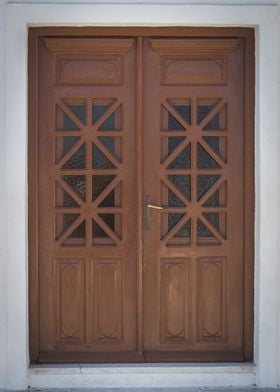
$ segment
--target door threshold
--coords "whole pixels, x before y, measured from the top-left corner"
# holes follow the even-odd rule
[[[202,387],[248,387],[256,384],[256,368],[254,364],[250,363],[211,363],[207,364],[189,363],[144,363],[142,364],[56,364],[31,365],[29,369],[29,386],[32,388],[72,388],[70,389],[88,388],[107,389],[114,388],[134,390],[139,390],[139,388],[150,389],[154,387],[169,390],[173,388]]]
[[[131,373],[135,372],[148,373],[185,373],[183,374],[190,373],[192,374],[197,373],[220,373],[224,372],[237,373],[255,373],[257,367],[252,363],[218,363],[149,363],[117,364],[110,364],[106,363],[98,364],[85,364],[81,363],[73,364],[31,364],[29,368],[29,374],[38,375],[48,374],[52,375],[59,374],[98,374]]]

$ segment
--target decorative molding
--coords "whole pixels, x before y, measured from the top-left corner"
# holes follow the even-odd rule
[[[104,38],[102,39],[86,38],[82,39],[76,38],[45,38],[44,41],[48,49],[53,52],[62,53],[72,53],[102,54],[123,53],[127,53],[131,48],[133,43],[133,39],[108,39]]]
[[[225,39],[227,40],[219,39],[183,39],[185,40],[177,39],[152,39],[151,44],[152,48],[159,54],[182,54],[180,55],[190,54],[194,55],[201,54],[229,54],[238,46],[239,39]]]

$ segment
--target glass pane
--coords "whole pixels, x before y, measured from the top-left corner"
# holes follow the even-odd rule
[[[181,200],[169,189],[168,190],[168,207],[185,207],[185,206]]]
[[[168,167],[168,169],[190,169],[191,167],[191,147],[189,143],[182,151],[182,152],[177,155],[177,156],[171,163]]]
[[[115,231],[115,215],[113,214],[99,214],[99,216],[107,225],[108,226],[109,226],[112,231]]]
[[[178,112],[185,121],[186,123],[190,124],[191,122],[191,106],[189,105],[182,105],[172,104],[173,108]]]
[[[85,200],[86,196],[86,177],[82,175],[65,175],[67,176],[62,176],[62,177],[69,186],[84,200]]]
[[[174,151],[177,146],[179,146],[182,141],[185,140],[185,137],[168,137],[168,155],[169,155]]]
[[[206,201],[203,205],[205,207],[213,207],[226,206],[227,204],[227,185],[226,180],[219,188],[219,189],[214,192]]]
[[[96,199],[105,189],[111,182],[115,177],[116,176],[110,175],[95,175],[91,178],[93,179],[92,184],[92,200],[95,201]]]
[[[200,200],[206,193],[216,182],[221,176],[219,175],[198,175],[197,180],[197,200]]]
[[[86,124],[86,106],[84,105],[67,104],[67,105],[72,112],[78,117],[83,124]]]
[[[83,221],[72,233],[69,238],[85,238],[85,221]]]
[[[175,238],[191,238],[191,219],[189,219],[177,233],[176,232]]]
[[[209,213],[203,213],[203,215],[211,224],[218,232],[220,230],[219,215],[219,213],[213,212]]]
[[[220,168],[220,166],[209,154],[198,142],[197,144],[197,165],[199,169],[213,169]]]
[[[115,138],[113,137],[98,137],[98,138],[110,152],[114,155],[115,155]]]
[[[92,144],[92,168],[95,169],[102,169],[115,168],[115,167],[112,163],[98,147],[94,144]]]
[[[216,102],[212,104],[199,104],[197,108],[197,123],[199,124],[212,110],[215,107],[216,103]],[[217,124],[217,119],[213,120],[212,118],[213,123],[211,124],[219,125],[219,121]],[[216,129],[218,128],[213,128]]]
[[[64,190],[60,184],[56,183],[56,207],[79,207],[79,204],[73,199],[69,193]]]
[[[168,130],[185,130],[185,129],[177,120],[169,111],[168,113],[168,127],[167,125]]]
[[[198,219],[197,220],[197,237],[202,238],[213,238],[214,236],[202,222]]]
[[[94,125],[104,113],[108,110],[111,105],[109,104],[105,105],[93,105],[92,110],[92,124]]]
[[[169,213],[168,216],[168,232],[180,221],[185,214],[179,213]]]
[[[168,175],[168,178],[176,187],[188,200],[191,200],[191,176],[189,175]]]
[[[92,232],[93,238],[109,238],[109,237],[105,231],[94,221],[92,221]]]
[[[79,130],[79,128],[64,112],[63,114],[63,129],[66,130]]]
[[[112,190],[107,197],[105,197],[101,203],[100,202],[99,207],[114,207],[115,205],[115,192],[116,191]]]
[[[86,147],[84,143],[72,156],[63,166],[62,169],[85,169],[86,167]]]
[[[79,214],[63,214],[63,228],[62,233],[66,231],[70,226],[79,216]]]

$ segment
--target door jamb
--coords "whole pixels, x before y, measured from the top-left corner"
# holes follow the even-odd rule
[[[254,117],[255,93],[254,28],[204,27],[77,27],[31,27],[28,33],[28,116],[29,120],[28,131],[28,220],[29,272],[29,327],[30,359],[33,363],[37,361],[39,353],[39,286],[38,263],[38,131],[38,39],[43,36],[67,36],[76,37],[80,36],[95,37],[137,37],[137,67],[139,71],[142,67],[140,44],[144,36],[163,37],[237,37],[244,39],[245,47],[245,84],[244,95],[245,109],[244,127],[246,131],[244,137],[244,192],[245,196],[244,211],[244,231],[246,235],[244,243],[244,356],[246,361],[253,361],[253,334],[254,276],[254,211],[255,197],[254,174]],[[137,168],[137,198],[140,208],[137,220],[137,229],[138,249],[137,260],[138,270],[138,289],[142,284],[142,248],[141,244],[142,232],[142,182],[140,174],[142,163],[142,157],[138,155]],[[136,121],[136,142],[142,145],[141,119],[137,116]],[[137,87],[141,93],[136,102],[138,114],[142,106],[142,78],[137,78]],[[137,351],[141,350],[142,344],[142,336],[139,327],[142,323],[141,312],[138,312],[138,334]],[[142,296],[137,301],[138,310],[142,308]]]

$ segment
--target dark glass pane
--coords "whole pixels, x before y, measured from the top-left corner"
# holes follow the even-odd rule
[[[100,140],[113,155],[115,155],[115,138],[113,137],[99,137],[98,139]]]
[[[86,124],[86,109],[85,105],[72,105],[68,104],[68,106],[73,113],[78,117],[83,124]]]
[[[170,155],[175,149],[185,138],[186,137],[168,137],[168,155]]]
[[[66,130],[79,130],[79,128],[64,112],[63,114],[63,129]]]
[[[71,157],[63,166],[62,169],[85,169],[86,167],[86,147],[84,143]]]
[[[111,175],[95,175],[91,178],[93,178],[92,185],[92,200],[95,201],[96,199],[105,189],[111,182],[115,177],[116,176]]]
[[[95,124],[104,113],[109,109],[110,105],[93,105],[92,110],[92,124]]]
[[[168,167],[168,169],[190,169],[191,167],[191,148],[189,143],[182,151],[182,152],[177,155],[177,156],[171,163]]]
[[[185,129],[175,118],[169,111],[168,113],[168,130],[185,130]]]
[[[83,221],[72,233],[69,238],[85,238],[85,221]]]
[[[112,231],[115,231],[115,215],[113,214],[99,214],[99,216],[107,225],[108,226],[110,227]]]
[[[94,221],[92,223],[92,232],[93,238],[109,238],[109,237],[105,231]]]
[[[179,213],[169,213],[168,216],[168,232],[180,221],[185,214]]]
[[[86,177],[81,175],[65,175],[67,176],[62,176],[62,177],[69,186],[84,200],[85,200],[86,194]]]
[[[168,206],[171,207],[185,207],[185,206],[179,198],[169,189],[168,190]]]
[[[202,138],[207,142],[207,143],[213,150],[214,151],[219,155],[220,151],[220,145],[219,140],[220,142],[220,137],[218,136],[206,136]]]
[[[112,163],[104,154],[95,144],[92,144],[92,165],[93,169],[102,169],[115,168],[115,167]]]
[[[219,196],[219,190],[215,191],[214,193],[204,204],[205,207],[213,207],[218,206],[220,205]]]
[[[197,123],[199,124],[211,111],[215,106],[215,104],[207,105],[203,105],[199,104],[197,108]]]
[[[212,187],[221,176],[219,175],[198,175],[197,180],[197,200],[200,200],[207,191]]]
[[[176,232],[175,238],[191,238],[191,220],[189,219],[177,233]]]
[[[115,128],[115,113],[112,113],[108,118],[99,128],[99,130],[114,130]]]
[[[189,175],[168,175],[168,178],[189,201],[191,198],[191,176]]]
[[[64,233],[77,218],[78,218],[79,214],[63,214],[63,228],[62,233]]]
[[[114,207],[115,205],[115,192],[116,191],[112,190],[107,197],[103,199],[103,200],[99,205],[99,207]]]
[[[220,227],[219,222],[219,213],[213,212],[209,213],[205,213],[203,214],[205,218],[209,221],[216,230],[219,231]]]
[[[66,207],[79,207],[79,205],[64,189],[63,192],[63,205],[61,206]]]
[[[211,131],[209,130],[219,130],[220,128],[219,113],[217,113],[207,124],[203,129],[203,130],[207,131],[207,130]]]
[[[198,142],[197,147],[197,164],[198,168],[203,169],[211,169],[220,168],[220,166],[209,154]]]
[[[202,222],[198,219],[197,222],[197,236],[200,238],[213,238],[214,236]]]
[[[66,154],[79,139],[79,137],[75,137],[71,136],[72,137],[63,137],[63,152],[62,156],[66,155]]]
[[[186,122],[190,124],[191,120],[191,106],[189,105],[173,105],[173,107],[181,116]]]

